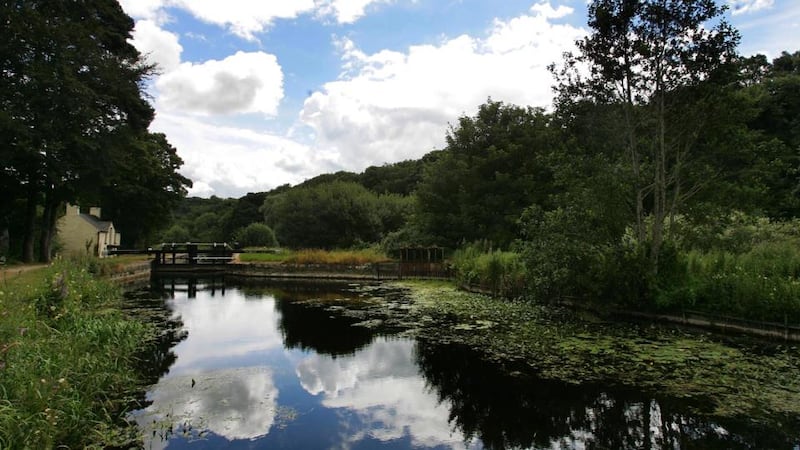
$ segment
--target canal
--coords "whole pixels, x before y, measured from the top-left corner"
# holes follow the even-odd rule
[[[760,422],[743,419],[714,419],[703,413],[702,403],[623,386],[545,380],[523,370],[487,361],[477,349],[458,343],[446,343],[417,336],[396,323],[376,321],[372,315],[358,313],[385,303],[400,311],[408,301],[399,290],[378,285],[322,284],[253,286],[215,280],[187,280],[157,279],[150,288],[132,294],[139,302],[150,298],[153,309],[163,308],[164,348],[153,356],[146,369],[154,384],[147,389],[145,406],[131,414],[143,433],[145,448],[361,449],[648,448],[796,448],[784,433]]]

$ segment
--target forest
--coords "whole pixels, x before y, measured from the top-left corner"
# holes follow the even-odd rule
[[[445,130],[446,146],[417,159],[367,168],[363,173],[337,172],[235,199],[183,198],[191,181],[179,175],[180,159],[165,137],[146,130],[154,115],[140,89],[153,67],[147,66],[126,40],[133,25],[114,1],[105,1],[89,13],[97,33],[86,33],[73,19],[85,13],[83,4],[60,5],[58,34],[35,33],[53,13],[47,3],[32,7],[4,4],[3,8],[17,8],[20,20],[5,23],[2,62],[0,128],[10,144],[2,147],[2,190],[6,193],[0,217],[11,238],[9,256],[25,261],[51,259],[53,227],[60,208],[68,201],[99,203],[126,232],[124,245],[129,247],[188,241],[237,242],[240,246],[333,249],[379,247],[389,253],[404,246],[440,246],[446,248],[460,280],[488,284],[509,295],[541,300],[566,299],[652,310],[699,310],[779,322],[800,322],[800,221],[800,51],[790,50],[771,60],[762,55],[745,57],[736,53],[740,34],[724,20],[725,8],[712,1],[674,2],[596,0],[589,5],[589,35],[577,43],[578,50],[553,63],[554,107],[537,108],[488,99],[473,115],[460,116]]]

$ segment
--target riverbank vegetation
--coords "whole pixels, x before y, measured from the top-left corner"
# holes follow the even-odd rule
[[[120,310],[121,293],[118,287],[109,282],[95,277],[91,271],[102,266],[72,261],[59,260],[49,267],[14,274],[12,269],[0,283],[0,424],[0,448],[108,447],[130,444],[138,434],[125,423],[124,416],[140,388],[137,356],[153,332],[151,326],[125,316]]]

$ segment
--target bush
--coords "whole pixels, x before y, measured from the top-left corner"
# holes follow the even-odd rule
[[[176,224],[172,226],[163,233],[161,238],[162,242],[189,242],[191,238],[188,230],[184,227]]]
[[[234,233],[234,240],[244,247],[278,247],[278,242],[274,232],[268,225],[261,223],[252,223],[249,225],[240,229]]]

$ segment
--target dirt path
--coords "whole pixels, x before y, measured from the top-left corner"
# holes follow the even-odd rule
[[[4,266],[0,266],[0,279],[7,279],[12,278],[18,276],[23,273],[33,270],[37,270],[48,266],[45,264],[24,264],[26,265]]]

